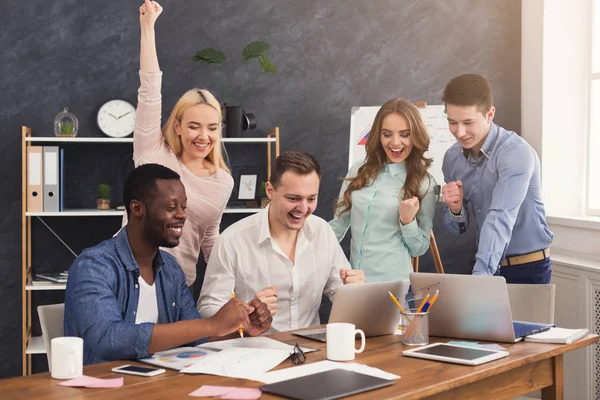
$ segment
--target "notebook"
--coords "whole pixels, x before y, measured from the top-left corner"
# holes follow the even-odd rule
[[[330,400],[352,395],[392,385],[394,381],[379,378],[351,371],[340,369],[333,369],[326,371],[314,374],[267,385],[260,387],[263,392],[269,393],[288,398],[300,400]]]
[[[575,341],[585,336],[589,333],[589,329],[572,329],[558,328],[554,327],[544,332],[526,336],[524,340],[528,342],[550,343],[563,344],[570,344]]]
[[[554,327],[554,324],[544,324],[529,322],[517,321],[513,321],[513,326],[515,338],[522,338],[527,336],[541,333],[549,330]]]

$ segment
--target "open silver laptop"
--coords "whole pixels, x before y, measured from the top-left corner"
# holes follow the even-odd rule
[[[433,294],[434,290],[439,290],[439,297],[431,308],[429,316],[429,335],[436,336],[469,339],[475,339],[496,342],[513,342],[521,340],[523,336],[549,329],[551,325],[514,321],[512,319],[507,287],[504,277],[496,276],[483,276],[448,274],[410,273],[410,279],[413,293],[420,292]]]
[[[345,285],[338,288],[334,297],[329,323],[339,322],[352,323],[359,329],[363,330],[367,337],[391,334],[397,329],[400,317],[399,309],[389,297],[388,290],[398,298],[404,298],[409,288],[410,284],[408,280],[400,281]],[[325,328],[293,332],[296,335],[310,338],[314,340],[325,341]]]

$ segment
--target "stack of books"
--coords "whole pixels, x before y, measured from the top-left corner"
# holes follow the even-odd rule
[[[49,283],[49,282],[61,284],[66,284],[68,277],[68,271],[64,271],[59,273],[40,273],[36,274],[35,279],[31,281],[33,285],[44,285]]]

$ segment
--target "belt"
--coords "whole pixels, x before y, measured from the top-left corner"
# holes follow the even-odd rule
[[[506,267],[519,265],[543,260],[548,257],[549,257],[550,253],[549,248],[542,250],[533,252],[521,255],[511,256],[506,257],[502,260],[501,267]]]

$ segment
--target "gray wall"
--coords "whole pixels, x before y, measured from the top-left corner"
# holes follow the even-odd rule
[[[444,83],[457,74],[474,71],[488,76],[495,90],[498,123],[518,132],[520,117],[520,50],[521,1],[517,0],[400,0],[258,1],[199,1],[163,0],[164,12],[157,23],[159,56],[164,74],[165,113],[186,89],[195,86],[221,90],[216,69],[190,62],[195,51],[208,46],[223,50],[231,60],[225,70],[235,87],[247,77],[246,66],[241,64],[239,55],[245,42],[260,39],[271,43],[270,57],[280,73],[259,78],[254,89],[246,96],[245,109],[256,114],[262,131],[276,125],[281,128],[282,150],[297,149],[314,153],[324,169],[318,215],[328,219],[340,185],[339,178],[346,174],[350,108],[357,105],[376,105],[397,96],[438,104]],[[0,144],[0,167],[4,174],[0,206],[3,211],[0,256],[0,378],[21,374],[21,273],[20,260],[21,160],[20,125],[29,125],[36,136],[51,136],[54,116],[66,105],[80,118],[80,136],[102,136],[95,124],[95,114],[102,103],[113,98],[124,98],[135,104],[138,81],[139,27],[137,9],[141,1],[79,1],[3,0],[0,14],[2,61],[0,104],[3,138]],[[72,207],[94,207],[94,188],[103,181],[115,185],[114,202],[119,202],[123,176],[130,168],[130,145],[68,146],[66,154],[66,205]],[[76,252],[110,236],[120,225],[118,219],[48,218],[47,222],[63,235]],[[68,267],[74,258],[38,223],[34,220],[34,263],[39,271],[59,271]],[[465,273],[470,267],[473,248],[472,238],[450,238],[439,225],[435,228],[447,270]],[[230,150],[235,166],[259,165],[264,153],[249,145]],[[62,301],[63,293],[34,293],[34,304]],[[36,371],[45,369],[45,357],[37,356]],[[254,76],[258,65],[249,64],[250,76]]]

